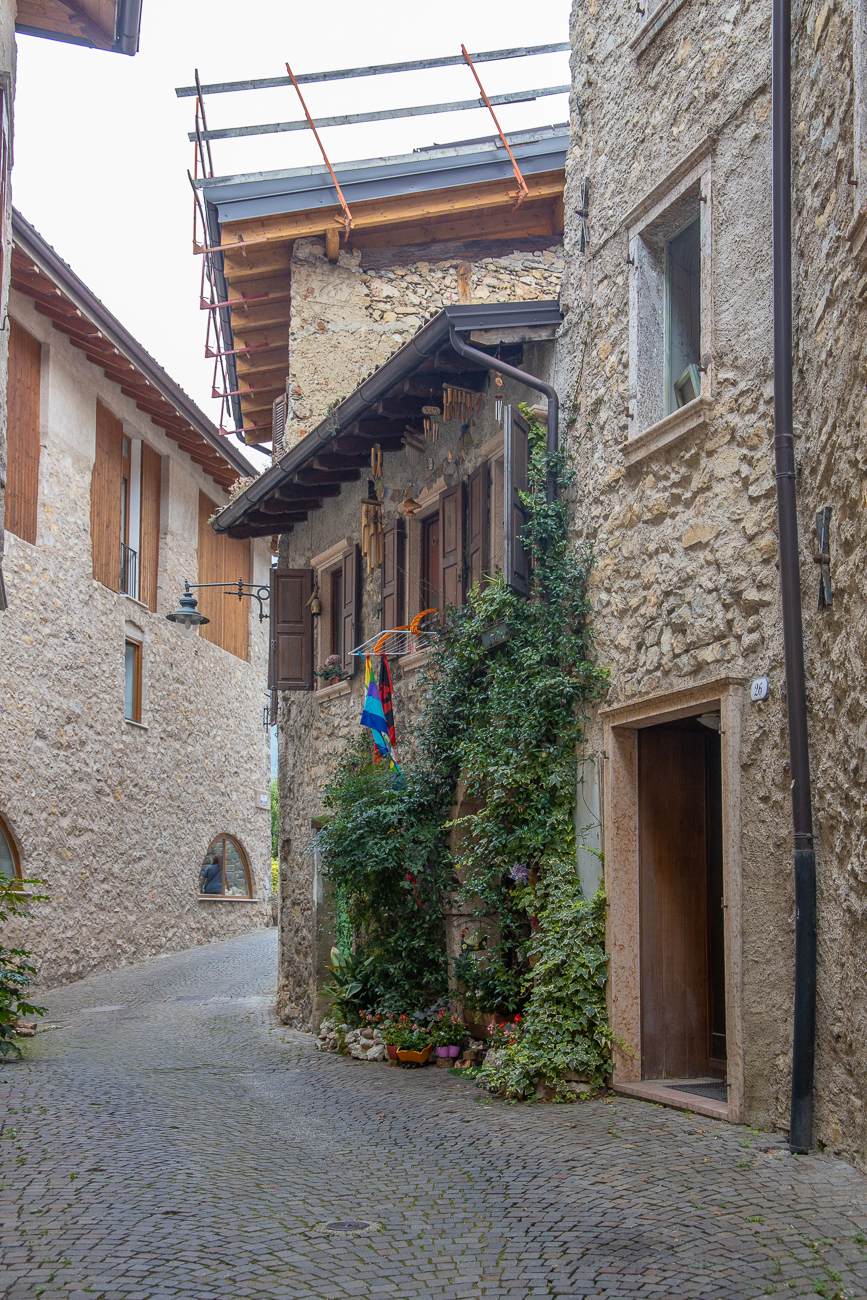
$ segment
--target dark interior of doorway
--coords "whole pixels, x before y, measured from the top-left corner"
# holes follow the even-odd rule
[[[703,714],[704,722],[691,718],[638,730],[641,1018],[643,1079],[686,1079],[725,1075],[726,1057],[721,755],[718,715]]]

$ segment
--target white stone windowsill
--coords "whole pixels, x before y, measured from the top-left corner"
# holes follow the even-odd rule
[[[426,647],[411,654],[401,657],[399,661],[403,673],[415,670],[425,664],[429,655],[429,649]]]
[[[132,719],[124,718],[124,721],[127,726],[142,730],[148,730],[150,725],[139,722]]]
[[[631,38],[629,45],[636,58],[640,57],[685,2],[685,0],[662,0],[655,10],[644,21],[636,34]],[[649,4],[651,0],[645,0],[645,4]]]
[[[698,434],[707,432],[714,403],[712,398],[700,397],[680,408],[621,445],[621,449],[627,466],[632,466],[679,440],[689,433]]]
[[[314,699],[318,702],[324,702],[328,700],[342,696],[347,695],[351,692],[351,680],[341,680],[329,686],[319,689],[314,692]]]
[[[256,903],[261,901],[258,897],[238,896],[206,894],[196,894],[197,901],[202,901],[232,903]]]

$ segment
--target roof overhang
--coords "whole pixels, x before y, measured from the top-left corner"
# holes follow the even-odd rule
[[[457,354],[449,343],[450,326],[462,334],[508,334],[509,343],[500,350],[504,362],[519,359],[522,342],[536,340],[539,330],[554,332],[564,319],[555,300],[531,302],[493,303],[448,306],[439,312],[294,447],[217,515],[212,525],[217,532],[236,537],[270,536],[287,532],[308,518],[309,511],[320,508],[325,498],[339,495],[344,483],[360,480],[375,443],[385,452],[403,450],[406,425],[421,418],[420,409],[429,399],[430,390],[449,382],[480,390],[489,371],[478,369]]]
[[[130,398],[221,487],[227,490],[238,477],[254,477],[258,472],[235,446],[231,443],[103,305],[29,223],[14,209],[11,287],[33,301],[36,311],[48,317],[59,331]]]
[[[446,243],[508,241],[512,247],[547,246],[562,239],[563,197],[569,126],[564,124],[510,134],[510,142],[530,192],[522,204],[515,209],[515,180],[509,156],[498,137],[435,147],[400,156],[335,164],[335,174],[352,211],[353,223],[348,246],[354,251],[416,246],[427,249]],[[270,441],[272,403],[285,388],[291,300],[290,267],[294,241],[299,238],[322,238],[344,220],[329,172],[322,166],[194,181],[204,205],[211,244],[220,250],[213,257],[218,301],[236,305],[219,309],[227,356],[228,390],[236,423],[253,431],[249,442]]]
[[[142,0],[18,0],[15,28],[17,33],[134,56],[138,50]]]

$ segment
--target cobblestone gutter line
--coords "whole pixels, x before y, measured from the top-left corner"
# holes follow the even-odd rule
[[[818,1155],[794,1160],[779,1139],[622,1098],[576,1106],[508,1106],[441,1070],[390,1070],[314,1051],[312,1038],[277,1027],[270,1014],[276,957],[274,931],[266,931],[82,981],[50,995],[50,1019],[61,1027],[31,1040],[28,1063],[1,1067],[3,1097],[0,1295],[6,1300],[106,1300],[377,1297],[596,1297],[621,1300],[788,1295],[867,1296],[867,1181],[842,1162]],[[365,1231],[329,1232],[325,1224],[363,1220],[373,1225]]]

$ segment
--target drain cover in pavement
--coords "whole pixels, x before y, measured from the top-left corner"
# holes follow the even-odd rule
[[[366,1230],[372,1226],[369,1221],[355,1220],[344,1220],[340,1221],[330,1221],[324,1225],[326,1230],[336,1232],[356,1232]]]

